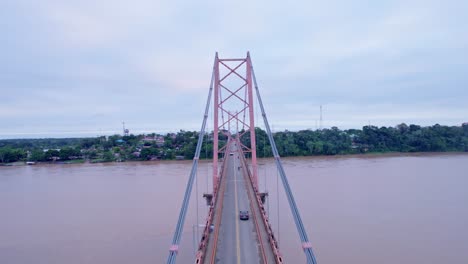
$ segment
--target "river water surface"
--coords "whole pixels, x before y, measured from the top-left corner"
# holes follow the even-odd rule
[[[468,154],[422,154],[415,155],[354,156],[291,158],[283,159],[286,172],[319,264],[359,263],[364,264],[391,264],[437,263],[468,264]],[[191,166],[191,161],[165,162],[157,162],[0,167],[0,263],[8,264],[149,263],[165,263]],[[273,160],[260,160],[259,178],[260,189],[270,192],[267,204],[272,225],[278,238],[285,263],[305,263],[298,236],[282,186],[278,179]],[[202,162],[198,174],[198,188],[194,188],[177,263],[192,263],[194,251],[193,243],[197,232],[197,214],[199,224],[203,223],[207,210],[201,193],[211,190],[210,163]]]

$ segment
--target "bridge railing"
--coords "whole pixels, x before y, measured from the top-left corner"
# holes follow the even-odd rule
[[[282,257],[280,252],[278,243],[276,239],[272,228],[269,222],[268,217],[266,211],[262,202],[257,188],[255,184],[251,173],[247,166],[246,160],[244,155],[239,155],[242,157],[243,161],[244,170],[247,172],[248,178],[252,187],[254,191],[255,199],[253,202],[256,202],[260,211],[261,216],[265,230],[268,236],[268,240],[274,255],[276,263],[279,264],[283,263]]]
[[[200,264],[203,260],[203,259],[209,239],[210,228],[212,223],[214,209],[213,205],[211,205],[209,211],[206,222],[202,237],[200,241],[200,242],[196,256],[196,260],[195,262],[196,264]]]
[[[214,191],[213,197],[214,197],[210,205],[210,207],[202,237],[199,244],[198,250],[196,255],[195,264],[199,264],[203,262],[206,256],[206,252],[209,242],[210,235],[211,229],[211,225],[213,224],[215,211],[215,207],[218,207],[218,210],[220,209],[219,207],[222,206],[223,200],[223,193],[221,190],[221,197],[217,197],[221,188],[223,188],[221,182],[223,177],[225,173],[226,163],[226,159],[223,159],[223,163],[221,167],[221,172],[219,177],[218,186]],[[216,233],[218,232],[219,226],[216,226],[214,232]],[[217,238],[217,234],[213,238],[215,241]],[[213,256],[217,252],[212,252]],[[219,216],[222,213],[218,213]]]

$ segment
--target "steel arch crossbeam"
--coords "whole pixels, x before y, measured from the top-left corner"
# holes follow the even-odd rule
[[[224,112],[229,114],[230,116],[230,117],[227,121],[223,122],[223,124],[219,127],[224,127],[224,125],[229,123],[234,120],[235,120],[240,123],[241,123],[245,126],[249,127],[249,125],[243,120],[238,119],[238,117],[231,116],[231,114],[230,112],[225,110],[224,108],[220,107],[220,109]],[[243,112],[249,107],[245,107],[240,111]],[[237,115],[241,113],[236,113],[236,116],[239,116]],[[245,134],[245,132],[241,134],[241,137],[244,133]]]
[[[220,83],[221,82],[223,81],[233,73],[237,75],[238,77],[247,82],[247,80],[242,76],[236,72],[246,61],[245,58],[239,65],[233,68],[230,67],[223,62],[223,60],[219,60],[219,64],[220,63],[227,68],[230,72],[224,76],[224,77],[220,79]]]
[[[238,92],[248,84],[246,83],[243,85],[235,91],[233,92],[231,91],[227,88],[222,85],[221,86],[229,92],[231,93],[228,97],[221,101],[220,104],[222,104],[233,96],[235,96],[240,100],[245,102],[244,99],[240,98],[237,94],[237,92]]]

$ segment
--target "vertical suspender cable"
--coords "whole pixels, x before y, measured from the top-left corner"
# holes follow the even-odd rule
[[[200,154],[201,149],[203,142],[203,136],[204,138],[206,124],[214,82],[214,69],[213,71],[210,86],[208,97],[207,101],[203,120],[198,139],[195,155],[193,159],[192,167],[189,178],[187,184],[185,193],[178,220],[174,234],[170,251],[167,261],[167,264],[173,264],[175,263],[178,250],[183,230],[186,215],[192,189],[194,180],[198,165]]]
[[[199,194],[198,189],[198,170],[197,170],[195,178],[196,192],[195,197],[196,195],[195,207],[196,205],[196,240],[197,242],[200,241],[199,236],[199,205],[198,198]]]
[[[244,98],[245,102],[244,107],[245,108],[247,107],[248,93],[248,84],[245,88]],[[246,123],[246,111],[242,111],[244,112],[243,120],[244,125]],[[253,102],[249,102],[250,106],[252,103]],[[247,67],[249,66],[247,65],[246,65]],[[244,126],[243,124],[243,129],[244,127]],[[252,129],[251,127],[250,129]]]
[[[220,88],[219,91],[219,102],[223,102],[222,91],[224,89]],[[222,110],[221,113],[222,122],[223,126],[223,129],[225,129],[224,113],[224,110]],[[228,116],[228,121],[229,119],[229,114]]]
[[[206,149],[206,160],[208,161],[209,156],[208,153],[208,140],[209,142],[211,132],[213,132],[213,137],[214,135],[214,127],[212,131],[210,128],[210,126],[208,126],[207,131]],[[206,184],[206,193],[208,193],[209,187],[209,180],[211,177],[210,167],[207,162],[207,164],[206,169],[207,167]],[[213,114],[211,110],[210,113],[210,122],[212,125],[213,121]]]
[[[279,195],[280,197],[279,188],[279,173],[277,169],[276,171],[276,182],[277,204],[277,231],[278,243],[280,246],[280,213],[279,204],[280,200]]]
[[[301,218],[295,201],[284,170],[274,139],[271,132],[267,118],[261,98],[258,87],[253,67],[251,62],[250,62],[252,74],[253,79],[257,97],[262,113],[263,121],[264,119],[265,126],[275,160],[285,191],[290,207],[302,244],[303,248],[308,264],[315,264],[317,263],[311,246],[304,226]]]

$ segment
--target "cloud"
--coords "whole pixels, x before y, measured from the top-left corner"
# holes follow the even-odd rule
[[[139,33],[143,30],[148,29],[149,25],[156,29],[162,25],[165,19],[168,19],[176,7],[161,1],[141,1],[131,4],[127,1],[111,1],[107,0],[99,1],[87,1],[71,1],[65,2],[61,1],[45,3],[39,7],[40,14],[56,34],[57,40],[65,41],[64,45],[70,45],[80,48],[104,48],[109,45],[114,45],[118,42],[128,40],[135,32]]]
[[[371,121],[384,125],[408,122],[460,124],[468,111],[464,105],[467,101],[468,33],[466,28],[468,4],[463,1],[378,1],[340,1],[289,3],[271,1],[239,2],[200,1],[196,2],[142,0],[137,2],[121,1],[34,1],[20,0],[7,3],[0,11],[0,22],[7,38],[0,43],[0,124],[0,135],[29,132],[36,133],[71,130],[82,131],[120,131],[120,122],[125,120],[134,131],[159,130],[198,129],[208,91],[214,54],[218,50],[221,57],[240,57],[250,50],[267,111],[278,128],[314,128],[319,104],[325,106],[328,125],[359,127]]]

